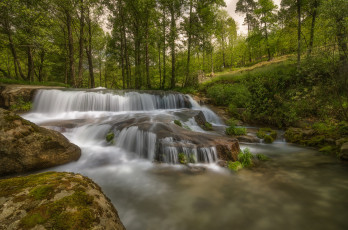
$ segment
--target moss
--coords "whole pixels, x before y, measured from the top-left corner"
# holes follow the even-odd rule
[[[225,133],[228,135],[233,136],[236,135],[234,136],[246,135],[246,128],[244,127],[239,127],[232,126],[228,127],[225,131]]]
[[[228,167],[231,171],[235,171],[236,172],[243,168],[243,165],[238,161],[234,161],[236,162],[228,162]]]
[[[307,143],[304,143],[309,146],[317,147],[321,147],[325,145],[325,136],[323,135],[317,135],[313,137],[309,140],[305,142]]]
[[[187,164],[188,162],[187,156],[183,153],[179,153],[178,156],[178,160],[180,164]]]
[[[178,120],[174,120],[174,124],[178,125],[178,126],[182,127],[182,123]]]
[[[93,197],[86,194],[85,191],[80,190],[69,196],[63,198],[55,202],[39,206],[29,212],[20,222],[20,226],[26,229],[34,227],[38,224],[42,224],[44,225],[49,222],[53,229],[86,229],[90,228],[92,224],[96,219],[93,214],[89,207],[93,204]],[[68,206],[71,211],[68,211]]]
[[[270,136],[274,139],[278,138],[277,137],[277,133],[276,131],[271,129],[272,128],[260,128],[257,133],[257,137],[261,139],[264,139],[267,135]]]
[[[273,137],[269,135],[265,135],[264,138],[264,142],[268,144],[270,144],[274,142],[274,141]]]
[[[189,163],[196,163],[197,161],[196,156],[194,155],[190,155],[188,161],[189,159]]]
[[[111,142],[114,138],[114,133],[113,132],[109,132],[106,136],[106,140],[107,142]]]
[[[267,161],[271,159],[269,157],[264,155],[265,154],[256,154],[256,158],[261,161]]]
[[[206,121],[202,128],[207,131],[209,131],[213,130],[212,125],[211,123],[207,122]]]
[[[16,103],[11,105],[10,108],[11,111],[20,112],[25,112],[30,111],[32,107],[32,103],[30,101],[26,101],[21,97],[19,97],[16,102]]]
[[[320,149],[319,151],[325,154],[333,154],[337,153],[337,147],[335,146],[325,146],[321,148]]]
[[[50,199],[52,194],[53,194],[54,190],[54,186],[52,185],[44,185],[36,187],[30,191],[29,195],[33,197],[33,198],[37,200],[46,199]]]

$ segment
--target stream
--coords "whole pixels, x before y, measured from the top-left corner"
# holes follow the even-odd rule
[[[40,90],[35,98],[33,111],[22,116],[37,124],[60,132],[82,149],[82,155],[79,161],[48,169],[51,171],[66,171],[80,173],[93,179],[110,199],[118,211],[121,220],[128,230],[243,229],[292,229],[348,229],[348,165],[341,163],[333,157],[324,155],[315,150],[286,143],[280,139],[271,144],[240,144],[241,148],[249,148],[253,154],[262,153],[272,159],[251,169],[244,169],[236,173],[217,165],[217,157],[216,148],[203,138],[212,136],[221,137],[224,126],[219,117],[208,108],[200,105],[189,96],[176,93],[148,92],[112,91],[101,88],[87,91],[75,90]],[[203,172],[193,173],[184,166],[177,164],[180,152],[192,158],[196,165],[206,168]],[[193,118],[201,110],[208,121],[213,124],[214,130],[209,132],[202,130]],[[115,137],[108,143],[105,138],[110,131]],[[179,120],[184,126],[178,129],[173,120]]]

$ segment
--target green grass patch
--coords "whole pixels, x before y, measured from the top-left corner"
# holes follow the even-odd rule
[[[269,157],[263,154],[256,154],[256,158],[261,161],[268,161],[271,159]]]
[[[12,84],[29,85],[47,86],[68,87],[70,87],[69,85],[59,82],[30,82],[22,80],[18,80],[5,78],[0,78],[0,83],[7,84]]]
[[[228,135],[233,136],[237,136],[246,135],[247,131],[245,127],[239,127],[231,126],[227,128],[226,129],[225,133]]]

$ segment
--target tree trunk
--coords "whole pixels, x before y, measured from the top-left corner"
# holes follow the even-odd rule
[[[66,15],[66,21],[68,36],[68,40],[69,58],[69,78],[70,76],[69,83],[74,87],[76,87],[75,76],[75,70],[74,51],[74,44],[72,30],[72,18],[70,12],[67,10],[65,11]]]
[[[23,80],[27,80],[26,79],[22,71],[21,65],[18,59],[17,55],[12,38],[10,28],[6,28],[6,31],[8,36],[10,48],[14,59],[15,68],[16,72],[16,76],[17,74],[17,69],[18,71],[20,76]]]
[[[82,87],[82,78],[83,72],[82,68],[83,64],[83,56],[84,38],[84,23],[85,25],[84,18],[84,4],[83,0],[80,0],[80,5],[81,3],[80,9],[81,13],[80,20],[80,29],[79,48],[79,57],[78,72],[77,87]]]
[[[162,18],[163,22],[163,74],[162,89],[166,88],[165,87],[166,75],[166,29],[165,16],[166,18],[165,9],[163,5],[163,20]]]
[[[93,69],[92,44],[92,37],[91,24],[90,13],[88,8],[87,11],[88,19],[87,17],[88,31],[88,46],[86,46],[86,53],[88,60],[89,69],[90,83],[91,88],[95,88],[95,82]]]
[[[176,26],[174,7],[174,1],[171,10],[171,48],[172,66],[172,70],[171,83],[171,87],[172,89],[175,88],[175,80],[176,82],[175,75],[175,62],[176,64],[175,57],[175,40]]]
[[[38,79],[39,77],[39,82],[42,82],[43,80],[42,72],[43,70],[44,63],[45,51],[42,49],[40,53],[40,63],[39,70]]]
[[[190,65],[191,49],[192,31],[191,33],[192,27],[192,9],[193,7],[192,0],[190,0],[190,6],[189,23],[188,40],[187,57],[186,73],[185,86],[188,86],[190,79]]]
[[[27,72],[28,70],[27,75],[27,81],[28,79],[31,83],[34,79],[34,66],[32,50],[32,49],[30,45],[27,48],[27,53],[28,61],[27,65],[28,67]]]
[[[149,89],[151,89],[151,83],[149,69],[149,59],[148,42],[148,29],[149,31],[148,24],[148,20],[147,18],[146,26],[145,31],[146,29],[145,36],[145,40],[146,38],[145,45],[145,55],[146,71],[147,87]]]
[[[161,65],[161,50],[160,41],[158,44],[158,54],[159,60],[158,58],[159,63],[158,61],[159,65],[158,63],[159,69],[159,75],[160,79],[158,80],[160,80],[159,84],[159,88],[161,88],[162,84],[162,80]]]
[[[297,57],[297,68],[298,72],[300,70],[301,54],[301,0],[297,0],[297,6],[298,22],[298,40]]]
[[[268,61],[272,60],[271,59],[271,56],[269,44],[268,37],[267,24],[265,21],[265,33],[266,43],[268,55]]]

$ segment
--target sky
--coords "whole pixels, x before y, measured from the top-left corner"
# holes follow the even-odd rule
[[[244,19],[244,15],[237,13],[235,13],[236,3],[239,1],[237,0],[225,0],[226,5],[227,5],[226,9],[232,18],[237,22],[238,26],[238,34],[246,34],[247,32],[247,26],[245,25],[243,25]],[[279,8],[281,0],[272,0],[278,5],[278,9]]]

